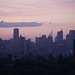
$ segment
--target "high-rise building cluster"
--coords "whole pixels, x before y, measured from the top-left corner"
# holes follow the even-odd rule
[[[31,39],[26,40],[26,38],[20,35],[19,37],[19,29],[17,28],[16,27],[13,31],[13,38],[9,40],[2,40],[0,37],[0,57],[3,57],[9,55],[7,54],[11,54],[15,57],[19,57],[17,58],[24,56],[30,56],[28,57],[33,58],[39,55],[42,56],[46,57],[47,58],[50,54],[54,54],[52,55],[56,56],[60,54],[64,55],[65,56],[69,54],[75,54],[73,50],[73,45],[74,47],[73,42],[74,39],[75,41],[75,30],[70,30],[68,34],[67,33],[66,38],[64,41],[63,36],[63,30],[58,31],[57,34],[57,35],[54,42],[53,41],[53,36],[51,35],[50,34],[47,38],[46,35],[42,35],[41,37],[37,37],[35,38],[35,42],[32,42]]]

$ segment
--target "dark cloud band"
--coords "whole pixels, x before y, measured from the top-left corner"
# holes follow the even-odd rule
[[[32,22],[18,22],[14,23],[16,22],[11,23],[9,22],[5,22],[1,21],[0,23],[0,27],[31,27],[42,26],[42,23]]]

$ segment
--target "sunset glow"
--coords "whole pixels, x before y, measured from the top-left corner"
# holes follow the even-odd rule
[[[74,18],[75,20],[75,1],[73,0],[65,0],[67,1],[63,0],[58,1],[60,0],[34,0],[36,1],[32,0],[17,0],[19,1],[15,0],[10,0],[4,1],[6,0],[0,0],[0,15],[1,19],[0,20],[3,20],[9,22],[16,22],[20,21],[24,22],[22,21],[31,22],[29,21],[33,22],[31,21],[35,22],[33,21],[40,22],[55,22],[59,23],[57,22],[64,23],[75,23]]]
[[[63,29],[65,33],[64,34],[64,39],[66,35],[69,31],[69,30],[74,29],[75,29],[75,0],[65,0],[67,1],[63,0],[0,0],[0,21],[4,20],[2,21],[7,22],[38,22],[38,23],[42,22],[46,22],[46,23],[39,27],[22,27],[20,28],[19,26],[20,31],[20,35],[21,34],[25,37],[29,37],[34,38],[32,37],[38,36],[44,34],[46,34],[48,36],[51,30],[53,30],[53,35],[56,36],[56,32],[61,29]],[[0,28],[0,37],[5,38],[3,39],[8,38],[9,38],[13,36],[13,35],[12,29],[13,31],[13,28]],[[51,22],[51,24],[48,23]],[[11,33],[9,32],[12,32],[12,35]]]

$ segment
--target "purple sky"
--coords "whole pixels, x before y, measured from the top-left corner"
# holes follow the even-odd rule
[[[0,0],[0,18],[1,16],[0,20],[3,20],[9,22],[21,22],[19,21],[24,22],[33,22],[31,21],[35,22],[33,21],[38,22],[50,22],[65,23],[75,23],[74,19],[75,21],[75,0]]]
[[[42,22],[46,22],[46,23],[39,27],[28,27],[30,28],[25,27],[21,28],[19,26],[20,31],[20,35],[21,34],[26,37],[26,36],[28,37],[32,37],[32,38],[36,36],[40,36],[38,35],[42,36],[40,35],[45,34],[48,36],[51,30],[53,30],[53,35],[56,36],[56,32],[62,29],[64,30],[64,38],[65,36],[69,31],[70,30],[75,29],[75,0],[0,0],[0,21],[2,21],[2,20],[6,22],[38,22],[38,23]],[[13,37],[13,28],[2,28],[1,26],[0,31],[0,37],[5,38],[3,39]],[[52,24],[49,24],[49,22],[52,22]]]

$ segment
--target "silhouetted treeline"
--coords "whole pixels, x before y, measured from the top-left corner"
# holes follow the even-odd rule
[[[54,57],[51,55],[50,54],[48,59],[43,58],[45,57],[39,56],[37,57],[37,61],[36,59],[35,61],[28,58],[25,58],[23,57],[19,59],[15,59],[14,61],[11,59],[12,57],[9,53],[8,58],[0,58],[0,75],[2,74],[3,75],[5,74],[10,75],[75,75],[75,57],[72,56],[64,57],[61,55],[57,56],[59,57]]]

